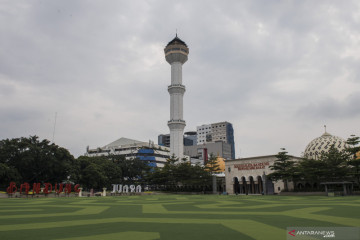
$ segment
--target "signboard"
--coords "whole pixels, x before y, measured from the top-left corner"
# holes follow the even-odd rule
[[[44,183],[42,186],[41,183],[33,183],[32,190],[32,194],[38,194],[42,193],[47,194],[51,193],[54,189],[55,193],[59,194],[63,192],[66,194],[70,194],[73,188],[74,192],[79,193],[80,189],[79,190],[80,185],[78,184],[77,184],[73,187],[72,188],[72,184],[62,184],[64,183],[58,184],[56,183],[54,186],[50,183]],[[7,193],[10,194],[14,194],[19,190],[20,194],[24,193],[25,195],[29,194],[30,190],[30,184],[25,182],[26,183],[21,184],[19,188],[17,187],[15,182],[11,182],[8,188],[7,189]]]
[[[258,163],[252,163],[236,164],[235,163],[234,168],[237,168],[239,170],[252,170],[261,169],[265,169],[266,166],[269,166],[269,162],[260,162]]]
[[[130,191],[132,193],[141,193],[142,190],[141,185],[136,185],[138,186],[132,185],[128,185],[116,184],[112,184],[113,188],[113,191],[110,193],[128,193]]]

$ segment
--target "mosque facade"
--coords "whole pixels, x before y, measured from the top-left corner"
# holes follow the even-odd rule
[[[268,155],[266,156],[261,156],[245,158],[230,160],[225,161],[225,172],[226,192],[230,194],[272,194],[281,192],[284,188],[284,181],[271,182],[266,176],[273,172],[270,168],[274,163],[277,160],[276,155]],[[302,158],[299,157],[291,156],[291,161],[298,161]],[[291,182],[288,186],[289,190],[292,190],[294,187]]]
[[[277,161],[276,155],[269,155],[267,156],[263,156],[243,158],[225,161],[225,172],[226,192],[229,194],[270,194],[279,193],[284,190],[284,181],[272,181],[267,178],[268,175],[274,171],[269,168]],[[290,156],[290,160],[295,161],[299,161],[305,158],[319,159],[321,155],[329,151],[330,147],[333,146],[340,151],[344,150],[347,146],[345,140],[339,137],[332,135],[326,132],[322,135],[312,140],[307,146],[302,157]],[[288,185],[288,190],[293,190],[294,186],[291,181]]]

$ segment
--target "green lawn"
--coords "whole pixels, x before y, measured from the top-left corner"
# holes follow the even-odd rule
[[[134,196],[74,198],[0,199],[0,239],[8,240],[17,239],[25,240],[29,239],[40,240],[44,239],[91,240],[149,240],[156,239],[181,240],[204,239],[208,240],[249,239],[256,239],[277,240],[286,239],[286,227],[312,227],[316,226],[329,227],[360,227],[360,197],[300,197],[278,196],[246,196],[178,195],[149,195],[147,196]]]

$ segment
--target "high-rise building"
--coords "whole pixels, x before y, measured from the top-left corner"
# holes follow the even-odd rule
[[[197,145],[200,145],[208,142],[212,142],[212,131],[211,124],[206,124],[197,127]]]
[[[213,154],[214,156],[218,156],[228,160],[232,159],[232,153],[231,144],[221,141],[217,141],[215,142],[211,142],[199,145],[187,146],[184,147],[184,154],[191,157],[192,158],[197,158],[203,160],[204,160],[209,156],[204,156],[207,155]]]
[[[168,122],[168,126],[170,130],[170,152],[172,156],[173,154],[180,159],[183,158],[184,153],[183,134],[186,124],[183,118],[183,96],[185,92],[185,87],[182,83],[182,65],[186,62],[188,58],[189,50],[185,42],[180,39],[176,36],[176,37],[168,43],[164,50],[166,60],[171,66],[171,85],[168,86],[168,91],[170,95],[170,119]]]
[[[197,135],[196,131],[189,131],[184,133],[184,146],[190,146],[197,145]]]
[[[203,144],[216,142],[221,141],[230,144],[231,148],[231,159],[235,159],[234,135],[233,127],[231,123],[224,121],[226,122],[222,122],[209,124],[202,125],[197,127],[197,144],[199,145]]]
[[[162,134],[158,135],[158,145],[163,146],[170,147],[170,134]]]
[[[196,135],[196,131],[191,131],[189,132],[185,132],[183,138],[183,142],[184,146],[190,146],[195,145],[197,144]],[[170,147],[170,134],[162,134],[158,135],[158,145],[163,146]]]

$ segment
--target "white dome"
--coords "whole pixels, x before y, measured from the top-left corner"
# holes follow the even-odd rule
[[[340,137],[334,136],[326,132],[323,135],[311,141],[307,146],[304,152],[304,157],[314,159],[319,159],[322,153],[327,153],[332,145],[340,151],[342,151],[346,146],[346,141]]]

